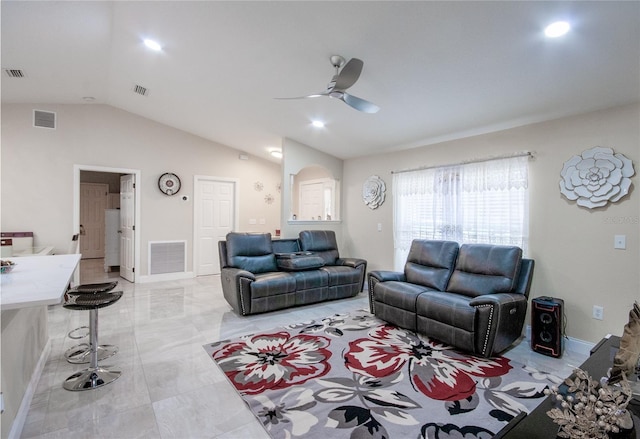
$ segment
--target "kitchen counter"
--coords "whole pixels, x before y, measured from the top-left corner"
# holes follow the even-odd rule
[[[51,305],[60,303],[63,295],[79,262],[81,255],[77,254],[67,255],[31,256],[19,257],[11,260],[16,264],[11,272],[0,275],[0,307],[1,311],[44,305]]]

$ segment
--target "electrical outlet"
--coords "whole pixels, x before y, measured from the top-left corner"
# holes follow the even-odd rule
[[[604,307],[595,305],[593,307],[593,317],[594,319],[603,320]]]

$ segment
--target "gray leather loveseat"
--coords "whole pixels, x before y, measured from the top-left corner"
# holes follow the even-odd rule
[[[298,239],[272,239],[270,233],[229,233],[224,241],[218,241],[221,271],[221,280],[224,297],[237,314],[244,315],[255,314],[300,305],[355,296],[363,289],[366,270],[366,260],[354,258],[340,258],[334,231],[310,230],[300,232]]]
[[[382,319],[403,328],[412,330],[474,354],[489,357],[504,350],[520,337],[526,316],[527,304],[534,265],[534,260],[522,258],[522,251],[519,247],[475,244],[464,244],[460,246],[454,241],[413,240],[403,273],[388,271],[371,271],[368,277],[369,296],[371,312]]]

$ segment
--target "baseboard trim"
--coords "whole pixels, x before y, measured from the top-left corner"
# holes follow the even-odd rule
[[[137,283],[147,283],[167,281],[187,279],[196,277],[195,276],[194,272],[179,272],[175,273],[167,273],[151,275],[143,276],[139,276],[137,279]]]
[[[51,351],[51,339],[49,338],[41,354],[37,364],[33,372],[19,408],[8,435],[8,439],[18,439],[21,437],[29,410],[39,381]]]
[[[564,349],[567,350],[588,356],[589,356],[591,350],[595,344],[587,341],[571,337],[565,336],[565,342]],[[526,324],[525,331],[525,336],[528,343],[530,344],[531,336],[531,326]]]

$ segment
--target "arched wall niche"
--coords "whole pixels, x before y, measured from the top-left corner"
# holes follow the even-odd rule
[[[282,162],[282,225],[282,237],[296,238],[301,230],[311,229],[334,230],[339,243],[341,242],[342,230],[341,220],[335,218],[341,218],[344,213],[342,202],[343,161],[337,158],[300,143],[288,138],[284,138],[282,144],[283,157]],[[298,180],[321,179],[332,179],[335,183],[335,213],[331,212],[331,219],[327,220],[326,213],[321,221],[317,219],[319,214],[315,214],[315,219],[304,220],[298,218],[298,213],[299,204],[293,203],[293,192],[297,190],[293,182]],[[295,196],[299,198],[299,192]],[[292,218],[296,213],[296,219]]]
[[[293,221],[333,221],[340,220],[340,181],[325,167],[318,165],[311,165],[301,169],[297,174],[290,174],[290,188],[291,194],[289,219]]]

